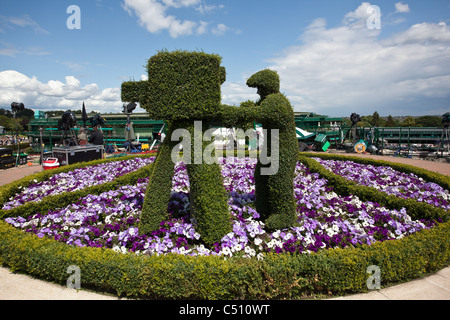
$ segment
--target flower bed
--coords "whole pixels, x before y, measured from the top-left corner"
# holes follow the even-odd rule
[[[53,175],[47,180],[39,182],[35,179],[35,183],[24,188],[20,188],[21,192],[17,194],[8,201],[3,204],[2,210],[8,210],[22,205],[31,201],[39,201],[48,196],[80,190],[95,185],[99,185],[113,180],[128,173],[135,171],[144,166],[148,165],[154,161],[154,157],[144,158],[137,157],[127,160],[108,162],[83,168],[78,168],[68,172],[63,172]]]
[[[236,255],[248,257],[256,256],[261,260],[264,253],[273,252],[307,253],[316,252],[322,249],[342,248],[401,238],[410,234],[433,226],[435,221],[412,221],[404,208],[399,210],[390,210],[372,202],[364,202],[355,196],[342,197],[336,194],[323,178],[316,173],[312,173],[301,163],[297,163],[294,187],[298,218],[296,225],[288,229],[269,232],[253,207],[254,198],[254,182],[253,171],[257,160],[249,158],[242,159],[234,158],[220,160],[225,185],[230,195],[229,206],[230,214],[233,220],[233,231],[225,236],[220,243],[216,243],[213,248],[206,248],[201,242],[201,235],[195,231],[195,220],[189,216],[189,182],[185,166],[179,162],[175,167],[172,196],[169,206],[170,220],[163,222],[160,229],[150,235],[140,235],[137,227],[148,180],[142,179],[135,185],[129,185],[97,195],[88,195],[76,203],[44,215],[34,214],[27,219],[20,217],[4,220],[16,227],[35,234],[39,237],[47,236],[71,245],[109,248],[121,252],[133,252],[147,254],[162,254],[173,253],[191,255],[216,255],[230,257]]]
[[[296,196],[299,206],[298,215],[305,219],[288,230],[267,231],[258,220],[258,215],[252,208],[253,197],[251,173],[252,161],[238,172],[250,174],[236,185],[237,177],[225,181],[230,195],[230,212],[235,222],[233,231],[206,253],[201,247],[201,237],[196,240],[195,228],[183,228],[180,224],[189,223],[188,181],[183,166],[177,166],[173,182],[174,190],[169,210],[173,217],[152,237],[159,246],[151,255],[151,241],[146,249],[149,254],[121,253],[136,250],[136,220],[145,181],[139,179],[152,173],[151,165],[102,185],[59,196],[50,196],[51,203],[45,204],[46,199],[32,207],[28,204],[2,213],[3,218],[0,222],[0,261],[15,271],[20,271],[54,282],[65,284],[68,276],[67,268],[72,265],[79,266],[84,287],[134,297],[160,299],[294,299],[322,294],[328,295],[353,293],[367,291],[367,268],[373,264],[381,269],[382,286],[410,280],[441,269],[450,263],[450,224],[446,210],[412,200],[397,198],[367,187],[358,185],[327,170],[315,160],[299,156]],[[55,218],[49,216],[65,210],[66,217],[75,217],[71,220],[73,231],[68,226],[69,236],[74,236],[71,245],[55,240],[55,236],[36,235],[43,217],[27,218],[35,212],[48,212],[47,227],[51,226]],[[184,248],[184,254],[157,254],[167,235],[176,246],[179,238],[187,238],[187,245],[180,239],[178,248]],[[88,217],[82,218],[76,207],[89,206],[93,200],[100,201],[92,209],[99,208],[112,214],[104,215],[95,226],[95,212],[85,212]],[[448,177],[392,164],[403,171],[419,172],[421,177],[449,186]],[[0,199],[8,199],[19,185],[27,185],[28,178],[0,188]],[[324,238],[324,233],[339,231],[343,235],[345,226],[350,235],[334,248],[335,243]],[[94,227],[116,233],[109,245],[116,250],[105,249],[108,237],[102,238]],[[415,221],[423,219],[443,221],[430,228],[431,224]],[[27,226],[31,232],[23,232],[20,225],[35,220]],[[223,167],[223,172],[232,173],[237,166]],[[35,176],[37,180],[45,181],[47,172]],[[119,214],[119,205],[124,206],[122,212],[134,212],[123,216]],[[390,217],[381,225],[384,213],[389,213]],[[264,251],[262,259],[250,257]],[[367,245],[372,236],[379,242]],[[372,229],[363,222],[371,224],[373,219],[373,226],[382,229]],[[8,217],[10,223],[16,224],[17,228],[3,220]],[[383,241],[383,236],[397,240]],[[403,206],[412,219],[404,215]],[[351,228],[342,221],[351,222]],[[331,154],[329,158],[340,158]],[[364,160],[374,164],[380,162]],[[301,164],[307,165],[304,171]],[[333,208],[333,215],[328,208]]]
[[[334,160],[330,160],[314,158],[327,169],[335,173],[359,184],[375,188],[383,192],[403,198],[413,198],[420,202],[425,202],[449,210],[450,208],[450,192],[437,184],[433,182],[428,182],[412,173],[404,173],[393,169],[393,167],[368,165],[351,161]]]

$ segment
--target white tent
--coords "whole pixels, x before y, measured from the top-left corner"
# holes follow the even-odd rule
[[[311,133],[299,128],[296,128],[296,131],[297,139],[307,139],[314,136],[316,135],[313,133]]]

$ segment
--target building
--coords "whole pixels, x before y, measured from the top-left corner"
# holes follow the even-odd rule
[[[58,122],[61,118],[61,116],[45,118],[40,117],[31,120],[28,126],[28,135],[35,151],[40,151],[39,147],[41,136],[46,150],[51,151],[54,146],[62,144],[64,138],[64,134],[69,134],[58,129]],[[120,147],[125,141],[125,130],[128,119],[127,114],[121,113],[114,113],[101,115],[106,124],[101,127],[104,134],[105,144],[111,144],[115,143]],[[136,113],[129,116],[130,121],[133,125],[134,131],[136,136],[141,142],[150,143],[154,141],[153,133],[157,133],[164,127],[164,121],[149,119],[147,113]],[[77,134],[80,128],[83,128],[84,124],[80,117],[77,117],[77,125],[74,129],[74,133]],[[89,134],[92,126],[89,119],[86,124]],[[88,114],[88,119],[92,118],[96,114]],[[40,130],[42,128],[42,134]]]
[[[28,131],[28,135],[36,152],[39,151],[40,141],[42,133],[43,144],[48,151],[52,150],[53,146],[62,144],[64,137],[64,132],[58,129],[58,122],[62,116],[52,117],[45,117],[40,113],[35,113],[35,119],[30,120]],[[342,124],[344,118],[333,118],[326,116],[313,113],[299,112],[294,112],[295,117],[296,127],[315,134],[325,134],[331,139],[339,136],[339,128]],[[106,123],[102,128],[104,135],[106,144],[115,144],[120,147],[125,141],[125,129],[128,119],[126,113],[112,113],[100,115],[105,119]],[[147,113],[135,113],[128,116],[133,124],[133,128],[136,136],[140,142],[149,143],[153,143],[155,134],[161,131],[164,125],[164,121],[150,119]],[[77,114],[77,125],[74,129],[75,135],[84,125],[80,117]],[[89,131],[91,127],[89,119],[86,125]],[[87,116],[90,118],[96,115],[91,113]],[[221,124],[217,123],[213,126],[219,128]]]

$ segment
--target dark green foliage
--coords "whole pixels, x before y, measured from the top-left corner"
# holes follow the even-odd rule
[[[160,150],[156,159],[144,202],[139,229],[141,233],[149,233],[158,229],[161,222],[167,218],[167,208],[169,204],[174,166],[171,155],[176,144],[170,141],[174,130],[181,128],[189,129],[192,139],[190,149],[192,157],[198,157],[203,155],[204,146],[200,144],[200,149],[195,149],[195,135],[201,135],[199,140],[203,142],[203,134],[219,109],[221,97],[220,85],[226,78],[225,68],[220,66],[221,56],[197,52],[178,51],[172,52],[163,51],[149,59],[147,67],[149,80],[145,84],[139,83],[124,83],[121,90],[131,90],[131,93],[122,93],[122,97],[127,97],[135,102],[139,99],[141,106],[147,110],[152,119],[162,119],[171,122],[171,128]],[[197,230],[206,244],[211,245],[221,240],[224,235],[231,231],[231,224],[228,211],[227,197],[223,183],[219,164],[206,164],[193,158],[187,168],[190,182],[191,208],[191,213],[197,220]],[[202,120],[202,130],[194,133],[194,120]],[[140,91],[145,85],[145,92]]]
[[[194,150],[195,146],[192,144],[190,164],[187,165],[187,169],[190,183],[191,216],[195,218],[202,241],[208,245],[212,245],[222,239],[224,235],[232,231],[230,216],[228,209],[228,195],[223,185],[223,179],[221,173],[221,169],[218,163],[207,164],[198,158],[199,153]],[[205,130],[209,127],[205,127],[200,130],[195,130],[193,123],[186,123],[182,126],[188,130],[193,140],[198,139],[202,141]],[[203,142],[202,151],[203,152],[208,142]]]
[[[171,159],[171,152],[174,144],[169,139],[165,139],[164,143],[160,148],[152,168],[153,169],[149,177],[149,182],[147,188],[140,220],[139,231],[142,234],[147,234],[160,228],[160,223],[166,219],[168,215],[167,210],[171,195],[172,179],[174,172],[174,164]],[[169,137],[172,131],[169,128]]]
[[[221,61],[221,57],[217,55],[195,52],[180,51],[170,52],[164,51],[150,58],[147,65],[148,73],[149,92],[141,100],[141,106],[149,112],[151,118],[155,119],[170,120],[181,120],[185,119],[198,120],[210,118],[214,115],[221,100],[221,93],[220,88],[221,84],[225,79],[225,74],[224,69],[220,67]]]
[[[293,183],[295,167],[297,160],[298,145],[295,132],[295,121],[293,109],[287,98],[279,92],[280,83],[278,73],[267,69],[254,74],[247,82],[248,86],[257,88],[261,98],[258,104],[258,117],[264,129],[268,129],[265,133],[263,150],[267,150],[272,163],[264,164],[260,156],[258,160],[255,171],[255,186],[256,208],[265,220],[266,226],[270,229],[282,229],[292,226],[296,218],[295,202],[293,194]],[[261,169],[272,166],[274,161],[279,163],[279,167],[276,173],[268,175],[263,175]],[[272,145],[272,130],[278,130],[278,145]]]
[[[256,209],[261,215],[269,229],[281,229],[290,227],[295,221],[295,202],[293,194],[293,183],[295,167],[297,159],[298,144],[295,131],[295,119],[293,109],[287,98],[279,92],[280,83],[278,73],[267,69],[259,72],[252,76],[247,82],[249,86],[257,88],[261,98],[256,104],[250,101],[243,102],[240,107],[222,105],[218,111],[216,116],[225,126],[247,128],[249,122],[256,121],[260,122],[266,131],[264,141],[263,151],[267,149],[267,156],[272,161],[266,164],[259,156],[255,171],[255,183]],[[260,170],[270,168],[273,163],[279,161],[279,169],[272,174],[262,175]],[[271,145],[273,130],[278,130],[278,145]]]
[[[268,95],[273,94],[279,93],[280,89],[280,80],[278,74],[274,71],[266,69],[256,73],[247,80],[247,86],[258,89],[258,93],[261,97],[261,100],[265,99]]]
[[[141,101],[141,97],[145,96],[145,94],[148,90],[148,81],[131,81],[127,82],[123,82],[121,88],[121,100],[125,102],[139,102]]]

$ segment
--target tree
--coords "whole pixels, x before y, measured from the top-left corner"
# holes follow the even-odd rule
[[[2,108],[0,108],[0,116],[5,116],[9,118],[12,118],[13,116],[12,112],[10,110]]]
[[[386,127],[394,127],[398,124],[397,123],[393,118],[391,115],[389,115],[386,121],[385,126]]]
[[[442,118],[438,116],[422,116],[416,119],[416,124],[417,126],[426,127],[441,127],[442,125]]]
[[[15,123],[13,119],[4,115],[0,115],[0,126],[3,126],[5,129],[5,131],[14,131],[15,129]]]
[[[406,117],[401,123],[401,126],[404,127],[415,127],[416,125],[415,119],[411,116]]]
[[[380,125],[380,117],[377,111],[375,111],[372,116],[372,125],[375,127],[379,127]]]

